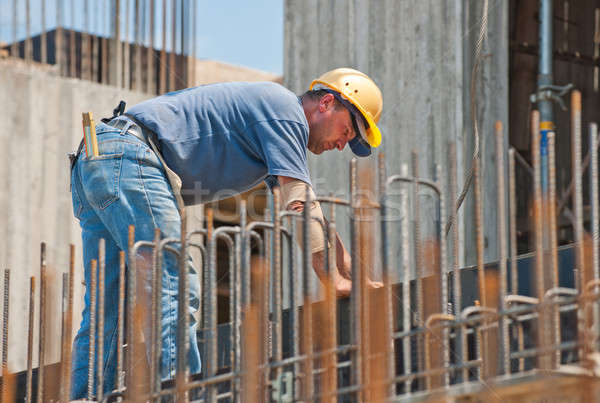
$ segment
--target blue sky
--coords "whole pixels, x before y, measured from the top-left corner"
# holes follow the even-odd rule
[[[283,73],[283,0],[220,0],[216,1],[198,0],[185,0],[189,4],[195,1],[197,18],[196,53],[198,58],[214,59],[234,64],[242,65],[279,74]],[[76,30],[82,30],[84,26],[88,27],[87,31],[100,33],[108,30],[108,9],[100,5],[109,3],[104,0],[62,0],[63,18],[63,26],[69,27],[74,26]],[[0,0],[0,42],[12,42],[12,33],[13,0]],[[31,23],[33,36],[41,30],[41,8],[42,0],[29,0],[31,5]],[[57,0],[45,0],[47,30],[56,26]],[[25,35],[25,5],[27,0],[18,0],[17,38],[22,39]],[[86,1],[90,8],[90,15],[94,16],[89,24],[84,24],[83,12]],[[157,8],[156,22],[160,26],[162,5],[162,0],[156,0]],[[167,0],[168,20],[170,22],[170,5],[173,0]],[[122,16],[128,0],[121,0]],[[129,0],[131,16],[135,0]],[[169,38],[171,33],[168,28],[167,43],[171,42]]]

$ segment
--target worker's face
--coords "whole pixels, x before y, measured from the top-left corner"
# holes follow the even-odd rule
[[[332,94],[326,94],[320,99],[316,108],[309,120],[309,132],[308,149],[315,154],[320,154],[325,151],[336,149],[341,151],[345,146],[355,135],[353,128],[350,112],[344,107],[340,105],[336,106],[337,102]]]

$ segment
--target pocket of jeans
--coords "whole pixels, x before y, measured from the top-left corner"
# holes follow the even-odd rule
[[[81,173],[82,185],[88,201],[95,208],[102,209],[106,208],[115,201],[119,199],[119,183],[120,181],[123,153],[105,154],[93,157],[84,158],[81,162]]]

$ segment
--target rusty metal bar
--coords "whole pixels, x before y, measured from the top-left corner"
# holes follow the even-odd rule
[[[115,380],[115,384],[117,388],[117,391],[122,391],[124,387],[123,358],[123,348],[125,336],[124,333],[125,322],[124,317],[125,305],[125,281],[126,259],[125,251],[119,251],[119,291],[117,329],[118,332],[117,337],[117,359]]]
[[[360,352],[360,347],[363,342],[361,329],[362,325],[361,308],[362,297],[361,292],[361,288],[356,286],[360,283],[360,268],[357,252],[359,248],[358,234],[359,226],[357,221],[358,211],[357,206],[358,202],[357,193],[357,161],[354,157],[350,162],[350,202],[351,206],[350,223],[351,254],[351,276],[353,284],[350,297],[351,307],[351,322],[350,327],[352,336],[351,341],[356,347],[356,351],[352,351],[352,383],[356,385],[363,385],[362,362],[362,358]],[[308,216],[305,214],[304,220],[308,220]],[[362,397],[358,394],[358,400]],[[305,227],[305,238],[307,229]],[[305,221],[305,226],[309,225]],[[304,244],[306,246],[307,239]]]
[[[280,191],[279,187],[272,188],[273,202],[273,258],[274,262],[273,267],[273,310],[272,314],[273,320],[273,329],[274,339],[272,352],[273,360],[277,362],[281,361],[282,357],[282,305],[281,301],[282,293],[282,273],[283,269],[281,251],[282,246],[281,239],[280,196]],[[282,367],[277,367],[275,371],[275,376],[279,377],[282,371]]]
[[[169,82],[168,86],[167,91],[172,91],[176,89],[176,84],[175,80],[176,76],[176,49],[177,27],[177,11],[176,0],[172,0],[172,18],[171,27],[172,33],[171,40],[171,47],[169,57],[169,73],[168,78]]]
[[[97,400],[101,401],[103,396],[104,380],[103,367],[104,369],[104,327],[105,311],[104,307],[105,299],[105,241],[102,237],[99,241],[98,252],[98,312],[98,336],[97,359]]]
[[[159,72],[159,94],[167,93],[167,61],[166,48],[167,16],[167,12],[166,1],[168,0],[163,0],[162,3],[162,43],[160,55]]]
[[[552,288],[559,287],[558,262],[557,218],[556,209],[556,172],[555,149],[555,131],[548,131],[548,176],[549,180],[548,187],[548,215],[549,225],[550,259]],[[553,344],[558,345],[561,339],[560,318],[560,314],[558,306],[553,307],[552,319],[553,325]],[[561,362],[561,353],[558,349],[553,359],[553,367],[556,368]]]
[[[45,352],[46,348],[45,343],[45,331],[46,326],[45,321],[46,307],[47,278],[46,267],[46,245],[43,241],[41,244],[40,259],[40,299],[39,318],[38,359],[38,378],[37,399],[38,403],[43,401],[44,393],[44,378],[45,356]]]
[[[10,269],[4,269],[3,296],[3,313],[2,336],[2,379],[0,384],[1,388],[0,392],[0,396],[4,399],[10,386],[8,384],[8,340],[9,335],[8,330],[9,330],[10,296]]]
[[[69,36],[69,70],[68,77],[77,77],[76,70],[76,61],[75,38],[75,11],[76,9],[74,0],[71,0],[71,12],[70,14],[71,20]]]
[[[147,77],[146,92],[152,94],[156,93],[156,84],[154,68],[154,46],[155,38],[154,34],[155,24],[155,0],[150,0],[149,5],[149,43],[147,49],[147,60],[146,79]]]
[[[29,307],[28,324],[28,333],[27,356],[27,369],[26,390],[25,395],[27,403],[32,401],[32,385],[33,367],[32,363],[33,359],[33,346],[34,324],[35,302],[35,277],[31,275],[30,280]]]
[[[590,184],[591,225],[593,278],[596,280],[600,279],[600,216],[599,193],[598,158],[598,154],[596,150],[598,142],[598,128],[596,123],[591,123],[589,129],[589,136],[590,164],[589,178]]]
[[[18,0],[13,0],[12,19],[12,42],[10,50],[11,57],[19,57],[19,51],[17,39],[18,14]]]
[[[385,379],[391,379],[395,377],[395,361],[390,357],[395,357],[395,352],[393,334],[396,326],[392,297],[392,281],[390,263],[390,251],[387,228],[387,223],[388,219],[386,202],[387,204],[387,179],[384,154],[380,153],[378,156],[378,179],[379,201],[381,207],[380,212],[382,273],[384,286],[384,304],[385,314],[385,340],[388,344],[386,349],[388,356],[383,358],[386,360]],[[391,398],[395,393],[395,383],[391,382],[386,390],[386,396]]]
[[[26,61],[31,62],[33,58],[32,40],[31,37],[31,26],[30,3],[31,0],[26,0],[25,4],[26,12],[26,37],[24,47],[24,57]]]
[[[40,44],[40,59],[41,63],[46,64],[48,59],[47,54],[47,44],[46,21],[46,0],[41,0],[41,21]]]
[[[157,393],[160,389],[161,384],[160,367],[159,369],[161,346],[161,333],[158,328],[161,327],[160,313],[161,309],[161,298],[162,270],[162,252],[159,246],[161,239],[161,230],[155,227],[153,244],[152,267],[152,286],[151,309],[152,314],[151,319],[151,325],[150,346],[151,350],[150,355],[150,376],[152,377],[150,387],[151,393]]]
[[[582,290],[586,283],[584,266],[583,223],[582,173],[581,156],[581,92],[574,90],[571,95],[571,132],[572,172],[574,185],[573,200],[573,207],[575,218],[574,232],[575,250],[575,265],[574,270],[576,274],[577,285],[576,289]]]
[[[422,326],[424,322],[423,289],[424,264],[421,241],[421,219],[419,197],[419,182],[418,155],[414,149],[411,154],[413,185],[412,183],[412,201],[413,221],[413,242],[416,283],[416,309],[414,321],[417,326]],[[416,335],[416,351],[417,371],[422,372],[424,368],[423,355],[423,337]]]
[[[458,211],[452,207],[452,217],[451,221],[452,225],[453,261],[453,312],[455,316],[460,314],[462,307],[462,289],[460,263],[460,245],[459,230]],[[456,143],[452,142],[449,145],[450,183],[449,200],[454,203],[458,189],[457,178],[457,168]],[[466,350],[465,345],[466,339],[462,332],[463,328],[460,326],[455,329],[455,353],[457,364],[460,368],[463,364],[463,352]],[[468,379],[468,373],[466,369],[455,373],[458,382]]]
[[[127,280],[127,321],[128,325],[127,330],[127,362],[128,366],[126,374],[127,378],[127,398],[131,399],[135,397],[135,383],[132,378],[136,368],[135,364],[136,352],[136,338],[137,324],[135,319],[136,301],[136,289],[137,285],[136,272],[136,256],[134,248],[135,240],[135,227],[129,224],[128,231],[128,244],[127,251],[128,255]]]
[[[96,321],[97,299],[97,260],[92,259],[90,263],[90,278],[91,278],[89,286],[90,298],[90,320],[89,343],[88,370],[87,399],[92,401],[94,397],[94,382],[95,356],[96,350],[95,346],[96,340]]]
[[[403,277],[402,288],[403,301],[402,304],[402,315],[403,321],[402,330],[407,333],[411,328],[411,321],[413,313],[411,309],[411,292],[410,288],[411,272],[410,248],[409,245],[410,241],[409,228],[410,224],[409,209],[409,196],[407,191],[401,193],[401,241],[402,239],[401,248]],[[410,336],[402,339],[403,345],[403,362],[404,376],[412,372],[411,364],[412,362],[412,349]],[[405,381],[405,393],[410,395],[412,386],[412,380]],[[408,176],[408,168],[407,164],[401,164],[401,176]]]
[[[179,264],[178,295],[177,340],[176,339],[177,359],[176,386],[177,392],[177,401],[185,403],[189,401],[189,394],[186,387],[188,381],[189,371],[188,355],[189,347],[189,316],[188,312],[189,298],[188,262],[187,257],[187,215],[185,209],[180,209],[181,223],[181,234]],[[214,302],[216,308],[216,299]]]

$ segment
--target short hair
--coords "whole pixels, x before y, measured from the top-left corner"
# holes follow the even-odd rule
[[[324,96],[329,93],[331,93],[324,89],[317,89],[313,90],[309,90],[304,93],[300,96],[300,97],[303,102],[305,98],[306,99],[314,101],[318,101]],[[334,97],[335,101],[335,109],[338,110],[345,108],[343,104],[336,99]]]

